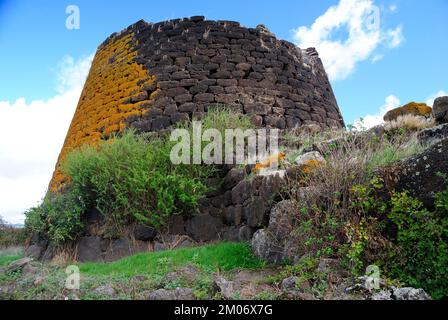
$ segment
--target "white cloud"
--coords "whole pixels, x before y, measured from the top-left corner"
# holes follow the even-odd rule
[[[382,54],[377,54],[373,56],[372,59],[372,63],[375,63],[383,59],[384,57],[384,55]]]
[[[381,106],[378,113],[373,115],[368,115],[354,122],[354,127],[359,130],[364,129],[369,129],[373,127],[381,124],[384,122],[383,119],[385,115],[388,111],[392,110],[400,106],[400,101],[397,97],[393,95],[389,95],[385,100],[384,106]]]
[[[426,99],[426,103],[427,105],[432,107],[436,98],[444,96],[448,96],[448,93],[443,90],[441,90],[436,93],[431,95]]]
[[[0,163],[0,214],[8,221],[14,223],[24,222],[24,210],[37,204],[45,194],[58,156],[89,70],[93,55],[77,61],[70,57],[65,57],[57,67],[57,94],[47,100],[36,100],[27,102],[25,98],[20,98],[13,102],[9,101],[0,101]]]
[[[324,14],[317,18],[310,27],[302,26],[294,31],[294,38],[297,45],[303,48],[312,47],[316,47],[325,66],[328,74],[331,80],[341,80],[347,78],[354,70],[357,63],[367,60],[380,48],[394,48],[401,44],[404,39],[402,30],[402,26],[386,30],[381,26],[380,9],[376,6],[372,0],[340,0],[338,4],[329,8]],[[344,39],[336,35],[341,32],[347,32],[348,36]]]

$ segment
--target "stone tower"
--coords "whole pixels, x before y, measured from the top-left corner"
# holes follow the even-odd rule
[[[54,192],[66,180],[58,168],[68,152],[84,143],[95,144],[115,132],[119,132],[127,128],[135,128],[139,131],[156,131],[168,129],[177,122],[205,113],[209,107],[217,104],[226,106],[249,115],[256,126],[284,129],[292,128],[308,123],[317,123],[324,127],[343,127],[344,123],[326,73],[316,51],[312,48],[302,50],[293,44],[286,41],[279,40],[262,25],[255,28],[246,28],[234,21],[210,21],[199,16],[156,23],[138,22],[118,33],[114,33],[99,46],[59,157],[50,187]]]

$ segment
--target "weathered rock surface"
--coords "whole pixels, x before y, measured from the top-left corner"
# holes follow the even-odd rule
[[[89,237],[81,237],[78,242],[77,247],[76,255],[77,261],[82,262],[99,262],[103,261],[102,256],[101,243],[101,239],[98,237],[91,236]]]
[[[224,278],[220,276],[217,276],[214,281],[215,285],[217,286],[218,290],[221,294],[221,296],[225,299],[231,299],[232,297],[235,293],[234,282],[230,281],[228,281]]]
[[[273,264],[281,262],[284,258],[284,248],[281,243],[277,240],[265,229],[259,229],[254,235],[252,239],[252,248],[254,255],[267,262]]]
[[[95,289],[94,292],[99,295],[105,296],[112,297],[116,295],[116,291],[115,290],[111,285],[104,285]]]
[[[209,241],[217,238],[219,233],[223,226],[222,219],[210,216],[211,215],[198,215],[189,220],[186,228],[187,232],[194,240],[199,241]]]
[[[422,289],[418,289],[407,287],[405,288],[398,288],[394,290],[392,296],[394,300],[431,300],[431,297]]]
[[[297,158],[295,161],[295,164],[299,166],[304,166],[308,165],[311,161],[314,161],[318,163],[323,163],[326,161],[325,160],[319,151],[312,151],[299,156]]]
[[[192,289],[188,288],[178,288],[174,290],[159,289],[151,293],[150,292],[148,299],[151,300],[187,300],[191,301],[192,300],[196,300],[196,298],[194,294]]]
[[[437,122],[442,124],[444,123],[448,123],[448,96],[443,96],[445,97],[441,97],[437,98],[434,102],[433,109],[433,116]]]
[[[424,145],[430,146],[440,142],[443,140],[448,139],[448,123],[431,128],[425,129],[419,132],[418,135],[419,142],[423,144]]]
[[[400,107],[392,110],[386,113],[384,117],[384,121],[387,121],[385,122],[396,120],[399,116],[410,115],[426,117],[430,117],[430,116],[432,112],[432,108],[428,106],[424,103],[420,103],[412,102]]]
[[[257,231],[254,235],[252,241],[252,247],[255,255],[270,263],[277,263],[283,260],[292,258],[289,254],[289,250],[285,250],[287,237],[293,229],[296,215],[295,209],[296,207],[293,201],[289,200],[285,200],[276,204],[272,209],[270,213],[270,220],[267,228]]]
[[[421,154],[412,157],[404,160],[389,168],[383,169],[381,173],[385,181],[386,186],[388,190],[405,191],[409,191],[412,196],[420,200],[429,208],[433,207],[434,200],[433,198],[435,193],[443,191],[447,188],[446,182],[443,177],[439,176],[439,173],[448,174],[448,138],[429,148]]]
[[[152,241],[156,238],[157,234],[157,230],[155,228],[142,225],[137,225],[134,231],[134,236],[137,240],[146,241]]]
[[[32,244],[25,249],[25,256],[30,257],[36,260],[39,260],[45,251],[46,249],[46,247],[42,245],[36,244]]]

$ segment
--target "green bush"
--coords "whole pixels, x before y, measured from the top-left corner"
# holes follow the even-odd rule
[[[46,238],[56,245],[61,245],[67,241],[74,240],[80,234],[84,226],[80,220],[85,209],[74,192],[71,190],[65,193],[56,194],[48,193],[41,204],[37,207],[31,208],[25,213],[26,217],[25,229],[31,233],[38,234]]]
[[[159,228],[165,225],[171,215],[188,215],[196,213],[200,201],[209,189],[206,185],[206,180],[220,169],[213,165],[173,165],[170,156],[172,148],[177,142],[171,141],[168,135],[150,133],[138,134],[131,129],[121,134],[113,136],[98,146],[83,145],[67,154],[61,170],[70,178],[70,183],[62,194],[48,194],[39,207],[28,210],[26,223],[28,230],[41,234],[57,244],[74,239],[82,228],[81,217],[86,209],[95,207],[102,212],[105,218],[104,236],[114,237],[119,235],[128,224],[136,221]],[[248,117],[234,112],[227,108],[217,106],[211,108],[202,120],[202,130],[216,129],[223,134],[226,129],[240,128],[244,130],[252,127]],[[187,129],[192,137],[192,126],[189,122],[180,124],[179,128]]]
[[[408,192],[396,193],[392,198],[392,207],[389,217],[397,228],[397,244],[399,248],[399,253],[393,256],[391,267],[391,273],[399,279],[408,285],[416,287],[422,287],[430,293],[436,299],[448,296],[448,212],[447,208],[448,200],[448,190],[439,194],[435,197],[436,211],[430,212],[424,208],[421,202],[409,196]]]
[[[170,159],[171,144],[167,138],[138,135],[133,131],[128,131],[121,136],[104,143],[98,147],[85,146],[67,156],[64,168],[64,172],[70,177],[72,188],[81,195],[80,200],[87,205],[94,205],[105,215],[108,231],[114,234],[119,231],[120,227],[135,220],[157,227],[163,226],[170,215],[177,214],[188,214],[197,207],[199,201],[204,195],[207,189],[203,181],[211,172],[198,165],[172,165]]]

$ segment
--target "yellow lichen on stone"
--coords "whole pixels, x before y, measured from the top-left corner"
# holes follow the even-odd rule
[[[286,155],[284,152],[274,154],[265,160],[256,164],[252,171],[254,172],[252,173],[259,173],[262,169],[267,169],[278,166],[281,160],[285,159]]]
[[[155,83],[155,77],[151,76],[143,66],[134,61],[137,53],[133,45],[133,34],[122,36],[116,36],[98,50],[95,56],[75,113],[68,131],[50,186],[50,190],[55,192],[68,180],[59,169],[67,153],[77,148],[83,144],[96,145],[112,134],[124,130],[126,126],[125,120],[131,116],[140,117],[149,109],[141,102],[133,103],[129,97],[140,94],[146,94],[143,88]]]
[[[304,174],[308,175],[309,174],[314,170],[319,167],[323,165],[323,163],[317,160],[307,160],[305,164],[303,166],[302,164],[301,170]]]
[[[387,113],[384,117],[384,121],[389,122],[395,120],[400,116],[411,115],[417,116],[428,117],[430,116],[432,112],[432,108],[425,104],[426,103],[420,103],[412,102],[400,107],[392,110]]]

